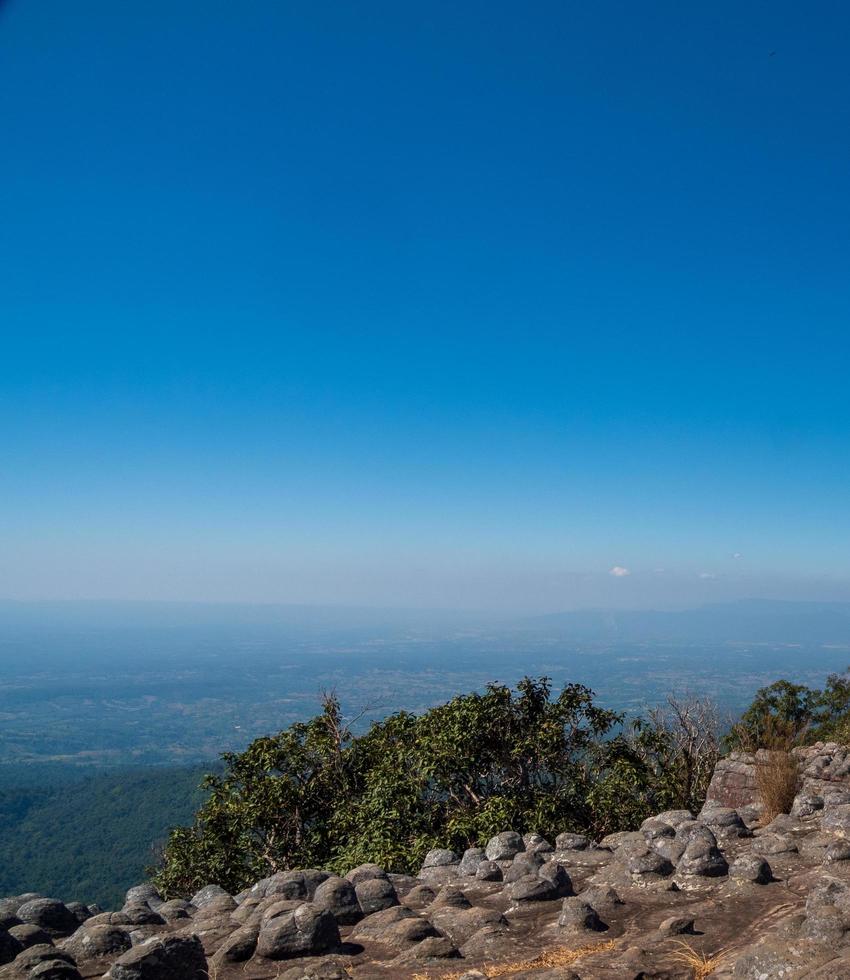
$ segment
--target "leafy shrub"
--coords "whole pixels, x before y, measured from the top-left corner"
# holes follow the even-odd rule
[[[464,850],[507,828],[553,835],[567,829],[597,836],[633,826],[659,806],[691,804],[698,791],[696,781],[688,779],[685,802],[680,779],[670,777],[671,764],[695,747],[675,741],[674,726],[649,722],[624,733],[621,715],[595,705],[593,692],[579,684],[568,684],[554,697],[549,678],[522,680],[515,690],[492,683],[484,693],[464,694],[419,716],[401,711],[373,724],[365,733],[355,736],[343,720],[337,698],[326,697],[321,714],[276,735],[255,740],[244,753],[225,755],[225,774],[205,779],[209,796],[192,825],[171,832],[154,879],[167,895],[184,894],[211,881],[234,891],[281,869],[316,866],[343,872],[360,863],[373,861],[395,872],[416,870],[428,849],[438,845]]]
[[[759,690],[738,724],[731,729],[727,741],[730,747],[752,751],[760,747],[768,748],[780,731],[782,739],[790,739],[791,744],[803,744],[821,740],[850,741],[850,669],[842,675],[830,674],[823,690],[780,680]]]

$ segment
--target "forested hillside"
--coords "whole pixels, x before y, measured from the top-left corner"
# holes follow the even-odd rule
[[[0,766],[0,895],[35,890],[67,901],[85,899],[110,907],[120,907],[125,889],[142,878],[154,855],[154,847],[165,838],[170,827],[189,820],[204,798],[198,786],[209,766],[123,769],[99,771],[55,765],[37,766]]]

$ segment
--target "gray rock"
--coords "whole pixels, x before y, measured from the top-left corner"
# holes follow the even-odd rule
[[[667,876],[673,872],[673,864],[648,845],[640,834],[639,840],[631,838],[615,850],[615,858],[633,877],[642,878],[648,876]]]
[[[190,903],[184,900],[179,899],[175,899],[160,904],[156,910],[167,922],[171,922],[188,918],[198,910]]]
[[[671,864],[676,865],[681,858],[687,846],[687,842],[683,839],[663,837],[658,837],[651,841],[650,847],[660,855],[668,860]]]
[[[791,837],[774,833],[761,835],[753,841],[752,851],[757,854],[770,855],[789,853],[796,853],[798,850],[798,845]]]
[[[837,879],[827,878],[810,891],[806,899],[805,912],[806,917],[803,927],[803,934],[815,942],[832,946],[841,944],[850,927],[850,915],[847,910],[850,905],[850,894],[844,882]]]
[[[317,887],[314,897],[313,902],[317,908],[329,911],[339,925],[351,925],[359,921],[363,916],[355,888],[349,880],[335,876],[329,878]],[[382,879],[369,879],[358,887],[364,887],[372,881],[382,882]]]
[[[725,858],[718,848],[716,839],[711,831],[704,827],[701,831],[693,833],[676,867],[677,874],[682,876],[703,877],[714,877],[723,876],[728,873],[728,864]]]
[[[604,885],[593,885],[583,890],[578,896],[585,902],[597,909],[612,909],[624,904],[622,900],[614,888]]]
[[[23,948],[26,949],[36,945],[52,945],[52,939],[40,928],[31,924],[20,924],[10,928],[7,932],[21,943]]]
[[[773,879],[772,871],[767,861],[755,854],[745,854],[738,857],[729,867],[728,873],[731,878],[762,885],[770,883]]]
[[[42,963],[58,960],[72,966],[77,966],[72,956],[63,950],[58,949],[51,943],[43,945],[39,944],[29,947],[19,954],[14,963],[15,968],[27,976],[37,966]]]
[[[395,906],[364,918],[352,931],[351,936],[355,941],[373,940],[394,948],[404,948],[432,936],[439,936],[438,932],[428,920],[404,906]]]
[[[559,834],[556,838],[555,849],[559,851],[564,850],[584,850],[588,848],[590,842],[586,836],[576,833],[567,832]]]
[[[273,897],[264,901],[259,908],[261,911],[259,918],[259,922],[264,925],[273,919],[282,916],[290,914],[305,904],[299,900],[276,899]],[[256,918],[249,921],[257,921]]]
[[[558,922],[559,927],[574,931],[601,931],[607,928],[601,920],[593,907],[578,897],[564,898]]]
[[[495,924],[489,924],[476,931],[461,947],[461,953],[466,958],[479,958],[485,961],[491,961],[504,953],[505,944],[508,936],[510,935],[509,930],[505,925]]]
[[[700,821],[707,826],[716,834],[726,837],[748,837],[751,833],[736,809],[728,807],[705,807],[700,815]]]
[[[523,834],[523,841],[526,852],[546,854],[551,853],[554,849],[551,843],[544,837],[538,833],[532,833]]]
[[[671,838],[675,837],[676,832],[673,826],[657,818],[649,818],[642,823],[641,827],[641,831],[646,839],[652,841],[659,838]]]
[[[535,851],[531,852],[526,851],[516,854],[509,870],[513,872],[516,870],[521,872],[521,874],[535,873],[544,865],[546,857],[546,852]],[[508,881],[507,874],[504,880]]]
[[[363,881],[355,886],[355,891],[358,903],[364,915],[368,915],[398,905],[399,901],[394,887],[389,880],[376,878]]]
[[[483,848],[469,848],[464,853],[460,861],[458,868],[459,875],[473,877],[476,873],[479,865],[486,860],[486,855]]]
[[[826,848],[824,854],[824,863],[832,863],[850,860],[850,841],[841,839],[830,843]]]
[[[105,976],[103,980],[208,980],[208,967],[202,944],[197,937],[165,936],[152,939],[121,955]]]
[[[267,880],[265,891],[265,897],[277,897],[281,900],[297,900],[306,901],[308,897],[308,890],[304,872],[290,871],[276,873]]]
[[[494,861],[486,860],[478,866],[476,873],[476,879],[484,881],[495,881],[499,882],[503,880],[503,875],[501,867]]]
[[[675,829],[679,827],[682,823],[694,820],[694,816],[689,810],[683,809],[672,810],[664,811],[656,815],[654,819],[658,820],[671,826]]]
[[[763,828],[763,832],[780,835],[786,834],[794,830],[798,823],[796,819],[789,814],[781,813],[772,818],[774,819]]]
[[[510,885],[509,896],[513,902],[518,903],[536,902],[552,900],[558,898],[557,889],[550,881],[540,878],[533,874],[529,874]]]
[[[333,915],[327,910],[305,903],[294,911],[271,919],[260,930],[257,945],[257,955],[276,960],[307,955],[319,955],[337,949],[340,943],[339,929]]]
[[[540,869],[553,858],[554,852],[522,852],[516,856],[511,864],[506,868],[504,862],[499,862],[503,869],[505,883],[511,883],[530,874],[536,875]]]
[[[53,959],[39,964],[32,970],[28,973],[28,980],[82,980],[82,976],[74,965],[69,964],[61,960]]]
[[[515,855],[524,850],[525,846],[522,838],[517,832],[507,831],[496,835],[488,841],[485,851],[487,859],[493,861],[513,859]]]
[[[457,854],[453,850],[439,848],[430,850],[426,855],[422,867],[425,868],[440,867],[457,864],[460,860]]]
[[[549,883],[555,891],[555,897],[562,898],[572,894],[572,881],[568,872],[559,862],[553,860],[544,864],[537,872],[538,878]]]
[[[615,852],[621,848],[624,843],[638,839],[642,840],[642,836],[638,833],[630,831],[620,831],[609,834],[600,840],[598,846],[600,849],[604,849]]]
[[[231,934],[216,951],[213,960],[213,964],[226,963],[238,963],[247,961],[254,955],[257,945],[259,930],[258,926],[242,926]]]
[[[89,907],[79,902],[71,902],[66,904],[68,909],[72,914],[80,925],[92,917],[92,913]]]
[[[405,950],[391,962],[395,965],[402,966],[406,964],[433,961],[438,962],[445,959],[458,957],[460,953],[448,937],[442,936],[429,936]]]
[[[432,903],[436,897],[436,893],[432,887],[426,884],[420,884],[409,891],[405,897],[405,904],[413,909],[426,907]]]
[[[345,877],[355,886],[361,882],[376,878],[388,878],[386,871],[378,865],[369,863],[358,866],[347,873]]]
[[[795,955],[787,944],[777,943],[768,943],[754,950],[746,952],[737,959],[733,973],[734,980],[781,980],[795,976],[795,969],[799,963],[799,957]]]
[[[163,903],[162,897],[156,888],[152,883],[147,882],[132,887],[126,892],[124,905],[129,905],[148,904],[151,908],[155,908]]]
[[[216,884],[210,884],[200,889],[192,898],[190,903],[200,910],[210,904],[218,898],[223,897],[232,898],[226,890]]]
[[[850,835],[850,803],[842,803],[841,805],[829,806],[824,809],[821,826],[823,830],[832,832],[837,835],[846,837]]]
[[[447,885],[440,890],[432,905],[432,911],[438,909],[451,908],[465,910],[471,908],[471,903],[462,890],[452,885]]]
[[[300,872],[303,877],[307,891],[307,897],[311,902],[318,886],[332,876],[329,872],[319,869],[306,869]]]
[[[163,916],[146,905],[136,905],[134,906],[128,906],[121,910],[126,920],[127,924],[135,926],[150,925],[165,925],[166,921]]]
[[[658,926],[658,933],[663,936],[669,937],[687,934],[694,934],[694,918],[686,916],[674,916],[666,919]]]
[[[72,912],[60,901],[47,898],[39,898],[24,903],[17,909],[17,915],[21,922],[35,925],[42,929],[52,937],[68,936],[76,930],[79,924]]]
[[[62,947],[66,952],[70,953],[77,962],[88,959],[103,957],[114,954],[115,958],[132,947],[129,930],[123,927],[111,925],[96,925],[92,927],[81,926],[73,935],[63,942]]]

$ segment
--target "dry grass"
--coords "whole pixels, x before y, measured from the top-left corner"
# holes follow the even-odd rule
[[[798,779],[798,769],[796,760],[787,749],[763,749],[756,757],[755,770],[758,793],[763,806],[761,818],[764,823],[768,823],[778,815],[789,813],[796,794]]]
[[[798,769],[797,762],[791,751],[799,739],[800,732],[793,725],[768,718],[764,724],[759,746],[755,754],[755,773],[758,792],[763,808],[761,815],[762,823],[768,823],[778,815],[790,812],[798,786]]]
[[[611,950],[615,945],[613,940],[572,949],[557,947],[531,959],[478,968],[489,978],[500,977],[535,969],[540,969],[571,965],[584,956]],[[435,975],[440,980],[456,980],[473,967],[466,967],[464,970]],[[429,980],[428,974],[415,974],[412,980]]]
[[[778,815],[790,812],[798,787],[799,777],[797,761],[792,752],[805,732],[805,728],[788,721],[782,721],[766,713],[759,724],[757,734],[745,731],[740,725],[737,729],[742,748],[753,755],[757,790],[762,807],[761,824],[767,824]]]
[[[710,956],[696,950],[685,942],[676,940],[675,944],[679,947],[678,951],[672,954],[672,959],[676,962],[689,967],[692,971],[693,980],[706,980],[721,964],[721,954],[717,953]]]

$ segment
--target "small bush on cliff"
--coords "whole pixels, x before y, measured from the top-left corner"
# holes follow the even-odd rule
[[[154,879],[167,895],[191,893],[198,886],[214,881],[234,891],[281,869],[318,866],[341,871],[370,860],[396,871],[415,870],[428,850],[437,845],[463,850],[509,827],[552,835],[566,829],[598,835],[634,826],[646,815],[666,805],[692,804],[693,786],[684,801],[674,763],[684,751],[671,735],[671,727],[650,722],[624,734],[621,716],[597,705],[589,688],[569,683],[554,697],[549,679],[524,679],[515,690],[493,683],[483,692],[460,696],[419,716],[402,711],[374,724],[362,735],[354,735],[345,723],[336,697],[326,697],[321,714],[276,735],[255,740],[244,753],[225,755],[225,774],[205,779],[210,796],[191,826],[172,831]]]

